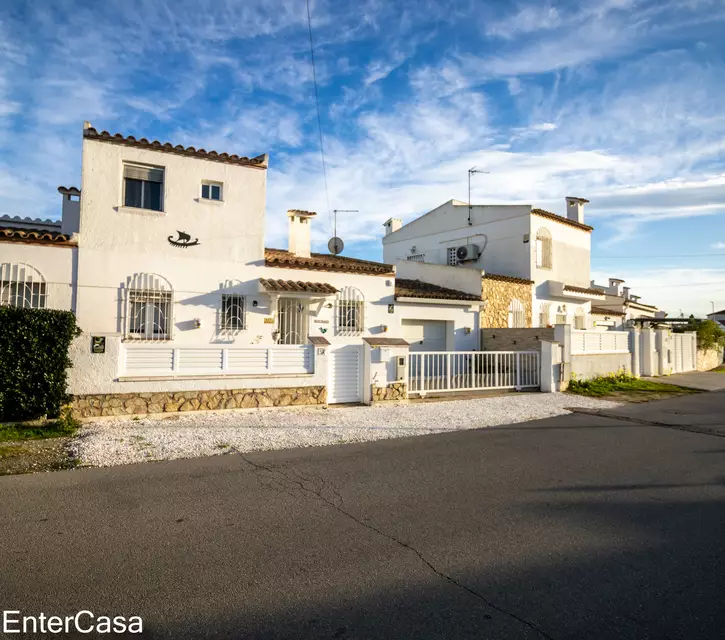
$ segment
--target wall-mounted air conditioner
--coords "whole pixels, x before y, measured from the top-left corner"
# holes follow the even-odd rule
[[[459,262],[472,261],[477,260],[480,254],[478,246],[473,244],[469,244],[461,246],[456,249],[456,256]]]

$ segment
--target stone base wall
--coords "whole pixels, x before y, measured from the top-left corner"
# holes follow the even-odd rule
[[[81,418],[138,414],[151,414],[205,410],[313,405],[324,405],[327,401],[327,391],[325,386],[312,386],[292,388],[238,389],[210,391],[193,391],[150,393],[129,393],[73,396],[72,407],[74,416]]]
[[[487,304],[481,312],[480,326],[486,328],[507,328],[509,309],[512,299],[517,298],[523,304],[525,315],[525,322],[527,327],[532,326],[532,284],[509,282],[484,278],[482,282],[482,296]]]
[[[485,328],[481,330],[482,338],[482,349],[485,351],[519,351],[540,350],[542,340],[549,341],[554,341],[554,328],[501,328],[493,329]]]
[[[697,371],[708,371],[719,366],[723,363],[723,349],[716,349],[702,350],[698,349],[697,354]]]
[[[388,401],[403,400],[407,399],[407,383],[403,382],[395,382],[384,386],[372,385],[372,402]]]

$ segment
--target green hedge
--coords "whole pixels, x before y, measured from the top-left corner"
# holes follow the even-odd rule
[[[0,308],[0,421],[32,419],[44,416],[57,417],[63,404],[70,400],[66,390],[66,372],[71,363],[68,353],[72,340],[81,333],[77,326],[75,316],[72,312],[42,309],[33,309],[4,306]]]

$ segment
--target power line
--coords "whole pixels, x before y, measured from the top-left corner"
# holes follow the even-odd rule
[[[653,259],[676,258],[690,258],[713,257],[718,257],[725,258],[725,253],[719,253],[684,254],[651,255],[631,256],[592,256],[592,259],[604,260],[611,259],[621,259],[642,260]]]
[[[319,99],[314,52],[313,37],[311,23],[310,4],[309,0],[306,0],[311,58],[315,98],[317,115],[321,158],[323,173],[328,214],[331,233],[332,231],[332,220],[330,210],[329,195],[326,171],[326,167],[321,119],[321,113]]]

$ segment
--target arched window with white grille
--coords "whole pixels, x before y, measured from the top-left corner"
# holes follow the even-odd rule
[[[39,271],[27,263],[1,263],[0,268],[0,305],[6,305],[25,308],[33,308],[37,309],[46,308],[47,296],[45,279]]]
[[[522,328],[526,326],[524,304],[519,300],[515,298],[511,300],[508,312],[508,328]]]
[[[535,247],[536,255],[536,268],[551,269],[553,264],[553,256],[552,239],[550,231],[546,227],[542,227],[537,230]]]
[[[128,279],[126,292],[125,319],[125,335],[126,339],[147,340],[170,340],[172,336],[173,318],[173,289],[168,280],[158,274],[144,273],[137,273]]]
[[[587,328],[586,323],[586,315],[583,309],[579,307],[575,310],[574,323],[574,328],[577,330],[584,330]]]
[[[551,307],[550,303],[546,302],[541,302],[539,310],[539,327],[545,327],[549,326],[551,322],[550,315],[550,311]]]
[[[346,336],[353,336],[362,334],[364,330],[364,297],[361,291],[355,287],[348,286],[343,288],[338,295],[337,304],[336,323],[337,335]]]

